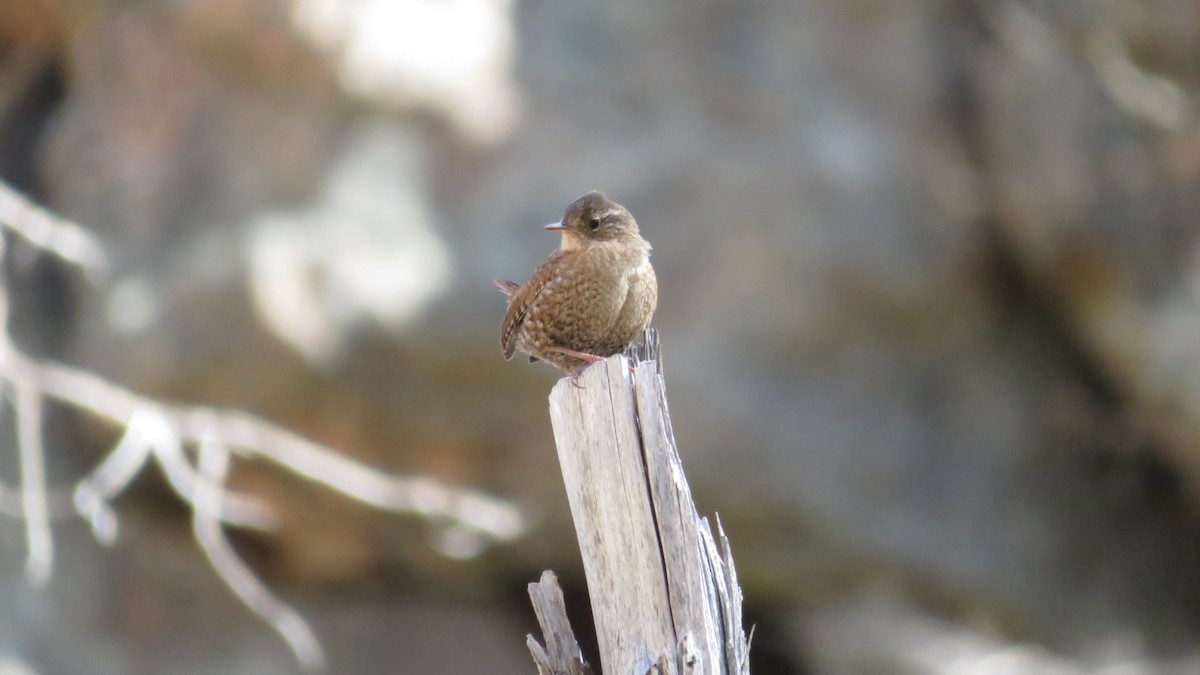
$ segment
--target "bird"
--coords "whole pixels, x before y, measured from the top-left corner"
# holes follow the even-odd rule
[[[650,323],[657,305],[657,281],[650,259],[651,245],[640,234],[637,222],[625,207],[609,199],[601,191],[591,191],[568,205],[560,221],[546,225],[544,229],[562,234],[560,247],[549,255],[523,285],[500,279],[492,281],[508,298],[508,306],[500,328],[500,345],[507,361],[519,350],[527,354],[531,363],[541,360],[566,373],[574,385],[584,369],[606,357],[626,351]]]

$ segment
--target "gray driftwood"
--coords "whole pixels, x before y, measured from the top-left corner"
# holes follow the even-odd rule
[[[630,359],[617,355],[588,369],[579,379],[580,388],[562,379],[550,394],[550,410],[560,463],[583,558],[599,644],[602,670],[609,675],[748,674],[748,641],[742,628],[741,595],[727,541],[718,520],[716,540],[706,519],[697,515],[675,446],[658,359],[638,361],[631,374]],[[544,650],[531,635],[527,640],[541,675],[580,675],[589,672],[567,620],[556,578],[547,572],[539,583],[530,584],[530,592],[547,645]]]

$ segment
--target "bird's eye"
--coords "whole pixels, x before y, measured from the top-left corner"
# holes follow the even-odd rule
[[[597,230],[601,224],[601,219],[598,217],[592,217],[589,222],[589,228],[593,231]]]

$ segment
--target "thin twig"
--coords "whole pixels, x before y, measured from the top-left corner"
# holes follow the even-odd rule
[[[317,672],[325,670],[325,657],[316,636],[298,612],[274,596],[237,556],[221,528],[222,488],[227,478],[230,461],[229,451],[215,434],[211,434],[200,444],[199,457],[200,474],[204,479],[197,485],[193,513],[193,528],[194,536],[217,574],[243,603],[249,609],[267,623],[287,642],[298,662],[308,671]]]
[[[4,352],[0,339],[0,370],[13,382],[37,380],[43,394],[128,429],[141,415],[141,422],[133,427],[150,436],[156,457],[179,495],[188,502],[196,476],[168,435],[177,434],[179,443],[198,444],[213,429],[237,455],[270,460],[296,473],[377,508],[447,520],[481,536],[496,540],[508,540],[520,535],[526,526],[519,510],[505,502],[474,491],[450,488],[430,478],[391,475],[367,466],[300,436],[245,413],[201,407],[167,406],[125,390],[91,373],[51,362],[36,362],[14,351]],[[266,519],[260,507],[233,497],[239,522],[260,526]]]
[[[456,545],[447,555],[480,550],[485,540],[508,540],[521,535],[526,525],[515,506],[475,491],[451,488],[429,478],[390,475],[245,413],[195,406],[168,405],[131,392],[92,373],[66,365],[29,358],[13,342],[7,330],[9,297],[3,268],[5,237],[0,236],[0,328],[0,388],[12,387],[21,470],[20,489],[0,484],[0,514],[24,520],[28,548],[27,577],[38,586],[49,582],[54,567],[51,520],[77,513],[91,525],[95,538],[111,545],[117,536],[117,518],[111,503],[152,460],[163,472],[172,490],[192,509],[193,535],[219,577],[251,611],[264,620],[286,641],[300,664],[309,671],[323,670],[326,662],[318,640],[298,612],[275,597],[237,556],[224,535],[223,525],[271,529],[278,523],[273,511],[260,499],[227,489],[226,480],[233,456],[271,461],[298,475],[377,508],[421,515],[453,534]],[[124,429],[122,437],[91,472],[76,482],[69,495],[46,487],[42,434],[44,399],[51,399]],[[109,267],[102,247],[83,227],[44,211],[0,181],[0,226],[95,277]],[[188,452],[199,454],[194,463]]]
[[[15,403],[17,426],[17,442],[21,463],[22,505],[24,510],[28,551],[26,569],[28,578],[37,586],[44,586],[50,579],[53,569],[53,547],[46,498],[46,484],[41,433],[41,395],[34,386],[27,382],[15,384]]]
[[[0,180],[0,224],[21,236],[37,247],[53,254],[63,260],[79,267],[97,279],[109,268],[109,261],[100,243],[83,227],[71,221],[62,218],[38,206]]]

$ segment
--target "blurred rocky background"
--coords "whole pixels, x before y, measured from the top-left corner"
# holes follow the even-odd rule
[[[523,637],[535,625],[523,588],[547,567],[558,571],[585,626],[586,595],[545,411],[553,370],[502,360],[496,341],[503,303],[490,278],[523,278],[557,243],[539,228],[593,187],[631,208],[655,249],[666,369],[676,432],[700,511],[722,514],[744,585],[757,674],[1200,672],[1200,5],[1190,0],[995,0],[607,3],[495,0],[4,0],[0,5],[0,178],[102,237],[114,257],[112,274],[97,284],[15,242],[7,250],[16,303],[12,331],[28,352],[65,361],[162,400],[243,408],[391,472],[424,474],[516,501],[537,523],[527,538],[464,561],[441,556],[426,524],[379,513],[262,465],[238,465],[234,482],[280,503],[286,518],[279,534],[236,539],[255,569],[311,620],[337,673],[532,673]],[[80,522],[55,528],[60,564],[44,591],[24,582],[21,524],[0,524],[0,673],[295,673],[287,648],[221,586],[190,538],[187,514],[152,474],[118,504],[125,528],[115,549],[100,548]],[[47,434],[51,478],[68,482],[102,457],[113,431],[66,414]],[[5,450],[0,476],[11,485],[16,460]]]

